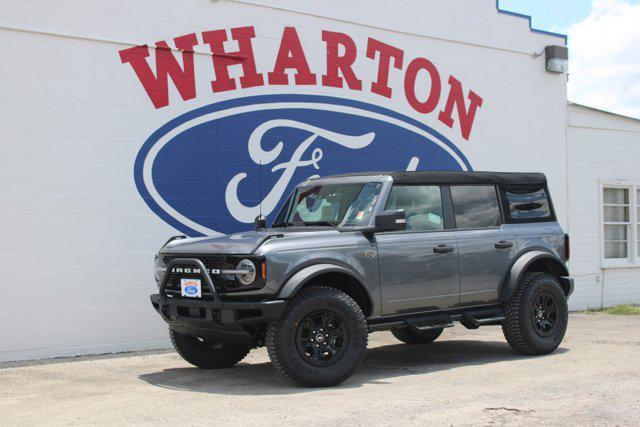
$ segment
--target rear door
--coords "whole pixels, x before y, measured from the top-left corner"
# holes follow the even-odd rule
[[[385,209],[405,209],[407,220],[407,231],[376,234],[382,290],[383,315],[430,309],[441,309],[451,307],[459,302],[458,250],[454,232],[445,228],[446,221],[443,206],[443,195],[439,185],[396,185],[392,189]]]
[[[505,225],[502,217],[497,188],[493,185],[456,185],[450,187],[456,227],[456,234],[459,250],[461,289],[460,302],[465,305],[471,305],[497,302],[500,286],[517,251],[516,239],[509,225]]]

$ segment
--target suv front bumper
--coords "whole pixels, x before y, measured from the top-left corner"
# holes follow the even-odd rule
[[[277,300],[257,302],[234,302],[187,300],[182,298],[167,298],[160,294],[154,294],[149,297],[153,306],[170,328],[178,332],[220,342],[228,342],[241,343],[251,346],[255,345],[255,337],[247,331],[247,327],[254,325],[267,323],[278,319],[286,306],[287,300]]]
[[[167,285],[169,275],[167,273],[160,285],[159,293],[150,296],[151,302],[154,308],[171,328],[178,332],[222,342],[234,342],[254,345],[255,337],[246,330],[252,326],[263,324],[278,320],[285,308],[287,300],[251,301],[224,301],[217,293],[209,275],[200,260],[191,258],[174,259],[166,268],[170,272],[173,264],[190,264],[200,268],[203,273],[204,285],[208,286],[214,299],[208,300],[170,297],[166,296],[164,291]]]

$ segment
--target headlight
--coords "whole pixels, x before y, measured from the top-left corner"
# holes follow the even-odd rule
[[[248,285],[252,284],[255,280],[256,276],[256,269],[255,265],[252,261],[247,259],[243,259],[236,265],[236,270],[242,270],[246,272],[243,274],[235,274],[239,282],[244,285]]]
[[[166,272],[166,265],[162,259],[158,254],[155,255],[154,268],[154,273],[155,279],[158,285],[159,285],[162,280],[163,279]]]

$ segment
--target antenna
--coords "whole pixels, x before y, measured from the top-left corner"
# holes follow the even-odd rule
[[[262,213],[262,163],[260,159],[259,164],[259,199],[260,197],[259,204],[259,215],[255,218],[254,223],[256,230],[260,230],[266,228],[266,219],[263,218]]]
[[[259,163],[259,216],[261,220],[262,218],[262,212],[261,208],[262,200],[262,162],[260,158]]]

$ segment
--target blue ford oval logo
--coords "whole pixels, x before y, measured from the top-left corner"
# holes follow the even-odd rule
[[[189,295],[195,295],[199,292],[198,291],[197,287],[190,285],[184,288],[185,293]]]
[[[457,147],[441,134],[420,122],[390,110],[361,102],[330,97],[306,95],[264,95],[221,102],[197,109],[168,122],[150,136],[137,155],[134,171],[136,185],[142,197],[152,210],[170,225],[190,236],[225,234],[247,229],[260,211],[271,221],[296,183],[311,177],[356,171],[402,170],[472,170],[471,165]]]

